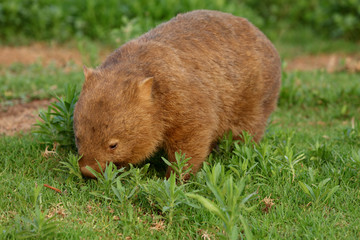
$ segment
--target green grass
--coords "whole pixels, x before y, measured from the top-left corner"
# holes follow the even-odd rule
[[[270,28],[260,28],[269,38],[274,44],[278,50],[283,60],[287,60],[292,59],[298,56],[310,55],[323,54],[340,53],[352,55],[359,53],[359,42],[351,41],[343,39],[330,38],[322,35],[317,35],[310,27],[302,26],[296,28],[285,25],[283,26],[274,26]]]
[[[203,169],[182,186],[174,178],[164,179],[165,164],[161,161],[162,154],[155,155],[146,165],[132,168],[127,171],[108,168],[100,181],[82,179],[76,166],[77,156],[65,149],[47,158],[42,155],[45,149],[32,134],[11,137],[0,136],[0,232],[2,239],[32,238],[67,239],[108,239],[132,237],[132,239],[201,239],[202,234],[212,238],[297,239],[358,239],[360,235],[360,180],[360,74],[314,72],[284,73],[278,108],[272,116],[265,136],[259,145],[254,145],[247,137],[244,144],[232,142],[229,138],[222,139],[217,150],[212,153]],[[65,93],[65,84],[71,83],[80,87],[83,77],[79,69],[67,72],[52,66],[44,68],[38,65],[25,66],[15,65],[0,75],[1,101],[11,101],[18,98],[30,99],[49,97],[52,91],[60,95]],[[180,176],[184,160],[179,153],[177,167]],[[62,190],[62,195],[42,185],[47,184]],[[273,204],[263,202],[267,196]],[[4,94],[11,91],[11,96]],[[51,91],[53,85],[58,87]]]
[[[65,125],[53,123],[52,134],[42,139],[30,134],[15,136],[0,136],[0,239],[127,239],[204,239],[207,235],[212,239],[230,238],[265,239],[360,239],[360,233],[360,89],[360,75],[343,72],[331,74],[321,71],[284,73],[278,108],[271,117],[265,136],[259,145],[254,145],[247,137],[244,143],[237,143],[226,137],[220,141],[218,148],[209,157],[202,170],[185,183],[164,177],[166,166],[162,159],[165,155],[161,152],[152,157],[146,164],[126,170],[113,168],[111,164],[97,181],[82,179],[77,164],[78,156],[68,148],[59,149],[57,153],[47,157],[43,156],[45,139],[73,144],[69,133],[72,106],[66,97],[57,107],[70,106],[66,115],[57,115],[58,119],[66,119],[66,132],[62,131]],[[0,42],[13,45],[42,40],[60,42],[75,45],[82,55],[85,64],[94,67],[99,63],[99,47],[114,48],[180,12],[198,8],[220,9],[248,18],[265,32],[274,43],[285,60],[301,55],[337,52],[352,54],[358,50],[358,43],[339,39],[326,39],[322,32],[317,37],[309,26],[283,20],[273,26],[266,25],[267,19],[259,17],[257,10],[247,6],[250,1],[239,4],[235,1],[217,1],[207,4],[201,1],[188,1],[180,6],[177,2],[157,5],[150,1],[126,1],[121,5],[115,1],[103,3],[89,0],[86,5],[77,0],[69,9],[67,1],[58,1],[52,6],[43,1],[5,1],[0,8],[9,17],[0,19],[0,25],[4,26]],[[0,66],[0,105],[5,107],[21,101],[26,102],[36,99],[46,99],[56,95],[69,97],[66,86],[70,84],[80,89],[84,77],[78,66],[68,62],[65,70],[53,64],[45,67],[38,63],[30,65],[14,64],[7,68]],[[185,174],[183,167],[187,160],[179,153],[175,167],[177,176]],[[43,186],[45,184],[61,189],[61,194]]]
[[[80,84],[83,80],[83,75],[81,71],[71,71],[67,72],[53,65],[45,67],[40,64],[33,64],[29,66],[21,64],[14,64],[7,68],[3,67],[3,72],[0,76],[0,99],[1,103],[5,103],[20,99],[22,102],[27,102],[34,99],[46,99],[51,97],[55,94],[63,94],[66,84]]]

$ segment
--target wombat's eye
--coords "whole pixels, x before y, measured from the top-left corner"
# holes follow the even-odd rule
[[[110,144],[109,146],[111,150],[113,150],[117,148],[117,143],[113,143],[115,144]]]
[[[117,139],[110,139],[109,143],[108,141],[108,145],[111,151],[112,150],[113,150],[117,148],[119,140]]]

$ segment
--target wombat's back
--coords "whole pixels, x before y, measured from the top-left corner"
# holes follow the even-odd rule
[[[159,104],[168,114],[178,110],[169,108],[169,103],[183,109],[194,108],[206,108],[211,112],[217,137],[221,136],[225,131],[232,130],[236,135],[245,130],[251,133],[256,141],[261,138],[266,124],[266,120],[274,109],[276,105],[280,85],[281,73],[281,65],[279,56],[273,45],[261,31],[245,19],[217,11],[198,10],[179,15],[167,22],[162,24],[138,38],[127,43],[114,52],[102,65],[100,69],[115,70],[121,75],[137,76],[135,75],[152,76],[160,87],[154,90],[167,93],[153,94],[159,98]]]
[[[155,69],[162,68],[165,72],[170,70],[170,74],[175,75],[179,74],[181,81],[174,84],[178,88],[189,92],[188,97],[197,99],[197,103],[209,100],[209,106],[202,106],[215,109],[218,128],[217,130],[219,137],[230,128],[236,135],[245,130],[253,134],[256,141],[262,137],[267,118],[274,109],[276,105],[281,80],[281,64],[279,55],[273,45],[262,32],[246,19],[217,11],[199,10],[182,14],[150,31],[135,41],[139,44],[148,44],[155,41],[158,45],[166,46],[166,50],[159,57],[155,52],[153,56],[163,60]],[[195,108],[196,104],[188,107]]]

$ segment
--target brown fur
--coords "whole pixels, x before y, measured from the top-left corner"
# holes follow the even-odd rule
[[[168,22],[162,24],[138,38],[125,44],[110,55],[103,64],[94,70],[84,68],[86,79],[74,113],[74,126],[78,151],[83,156],[79,163],[82,173],[87,176],[93,176],[84,167],[89,166],[99,171],[95,159],[100,162],[103,169],[108,161],[120,166],[130,163],[135,164],[141,162],[161,147],[165,148],[171,161],[174,161],[174,153],[180,150],[188,156],[195,172],[199,169],[211,150],[212,144],[227,131],[232,130],[234,137],[244,131],[248,131],[257,143],[263,136],[267,119],[276,106],[281,78],[281,65],[278,53],[263,33],[245,19],[228,14],[215,11],[198,10],[177,16]]]

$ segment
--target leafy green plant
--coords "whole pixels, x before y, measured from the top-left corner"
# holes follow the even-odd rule
[[[241,142],[234,142],[233,150],[231,153],[232,157],[231,158],[231,162],[230,169],[240,178],[245,176],[249,174],[255,167],[258,163],[256,163],[255,158],[257,157],[257,153],[254,151],[256,143],[252,142],[252,138],[247,132],[243,132],[242,137],[243,141]]]
[[[17,217],[17,225],[18,229],[16,232],[16,239],[43,239],[54,238],[58,231],[57,222],[53,220],[55,216],[48,218],[47,215],[48,211],[42,209],[41,204],[41,191],[42,187],[37,185],[34,187],[33,198],[33,206],[34,208],[33,212],[30,212],[30,218],[26,217]]]
[[[131,165],[129,170],[123,173],[123,169],[120,169],[122,173],[119,175],[120,171],[114,174],[117,171],[111,168],[108,172],[113,172],[109,175],[115,174],[111,181],[108,181],[112,191],[110,194],[108,191],[104,194],[94,193],[93,194],[104,198],[108,200],[114,200],[120,203],[121,207],[124,207],[129,201],[132,197],[140,192],[143,182],[141,181],[145,174],[148,170],[150,164],[146,164],[141,168],[136,168]],[[112,196],[115,195],[115,198]],[[128,184],[124,184],[124,182]],[[100,177],[102,176],[97,176]],[[100,180],[103,181],[105,180]]]
[[[188,193],[186,195],[199,201],[203,207],[220,218],[223,223],[226,237],[230,239],[239,239],[239,233],[240,235],[238,224],[241,223],[242,225],[247,239],[252,239],[252,233],[241,213],[245,210],[250,212],[251,208],[246,208],[245,204],[252,196],[256,194],[255,192],[245,196],[244,194],[245,184],[245,178],[235,181],[231,175],[225,177],[224,168],[221,164],[217,164],[211,168],[205,165],[203,170],[205,174],[206,186],[211,192],[213,197],[215,198],[215,202],[198,194]]]
[[[105,191],[108,195],[110,191],[113,184],[116,183],[118,177],[121,172],[121,177],[124,177],[130,173],[128,172],[124,172],[126,168],[120,168],[119,170],[115,164],[111,162],[107,164],[105,170],[101,170],[103,169],[97,161],[100,170],[101,172],[100,173],[96,171],[89,166],[86,166],[86,170],[87,169],[94,175],[101,186]]]
[[[149,201],[154,203],[156,207],[164,213],[167,213],[168,219],[170,225],[172,224],[175,217],[178,218],[181,216],[183,216],[182,211],[179,207],[179,205],[185,204],[189,205],[194,206],[189,203],[185,194],[185,188],[186,184],[177,185],[176,180],[176,174],[171,173],[169,179],[153,181],[148,184],[143,186],[145,191],[150,195]]]
[[[313,184],[309,185],[300,181],[299,180],[299,185],[303,192],[312,199],[313,203],[316,207],[325,204],[329,198],[331,198],[336,191],[341,187],[338,185],[330,189],[325,186],[331,179],[332,178],[327,178],[323,180],[317,185]]]
[[[231,154],[231,150],[232,151],[234,147],[234,143],[238,142],[239,141],[234,141],[232,131],[229,131],[229,132],[225,134],[219,142],[220,143],[216,146],[215,151],[220,155],[226,155],[228,158]],[[247,140],[246,136],[245,139],[244,144],[246,144]],[[248,136],[247,133],[243,133],[247,136]]]
[[[81,158],[81,156],[79,156],[70,152],[68,156],[64,158],[60,161],[61,166],[60,169],[56,169],[58,170],[67,174],[68,174],[68,180],[73,180],[83,182],[84,179],[83,178],[78,162]]]
[[[287,135],[287,140],[282,143],[277,150],[278,150],[281,156],[285,159],[287,164],[289,164],[285,167],[291,172],[292,178],[291,176],[292,182],[295,180],[296,174],[295,166],[305,159],[306,158],[304,153],[295,151],[294,148],[295,147],[292,140],[293,136],[294,133],[291,133],[288,137]]]
[[[172,168],[176,176],[181,183],[183,183],[185,178],[190,174],[192,168],[191,164],[189,167],[188,161],[192,158],[186,158],[184,153],[183,155],[181,152],[175,152],[175,158],[176,162],[170,162],[166,159],[163,156],[162,159],[168,166]]]
[[[123,205],[128,202],[126,201],[131,198],[135,193],[136,192],[136,188],[133,188],[132,190],[126,186],[124,186],[120,180],[120,178],[115,179],[115,183],[112,187],[111,185],[112,190],[116,197],[116,200],[122,205],[120,206],[125,206]],[[112,198],[108,198],[106,199],[110,199]]]
[[[130,185],[128,188],[131,186],[132,188],[131,192],[133,192],[133,194],[137,194],[140,191],[141,187],[142,182],[143,184],[143,179],[146,175],[148,172],[150,166],[149,162],[148,164],[146,164],[140,168],[139,167],[135,167],[131,164],[130,163],[130,168],[128,171],[128,177],[126,178],[126,182]]]
[[[254,150],[257,154],[256,158],[257,164],[257,168],[261,171],[259,175],[262,179],[266,179],[268,178],[272,179],[276,176],[280,175],[280,173],[283,168],[279,162],[281,161],[276,155],[276,151],[274,145],[273,145],[266,141],[263,141],[258,144]]]
[[[79,94],[75,86],[68,85],[66,88],[65,96],[64,98],[56,96],[57,101],[53,103],[48,107],[47,111],[42,111],[38,114],[42,120],[37,122],[35,130],[33,132],[40,142],[44,144],[52,146],[57,144],[63,147],[71,149],[75,149],[75,143],[73,127],[73,114],[76,102],[77,102]]]

